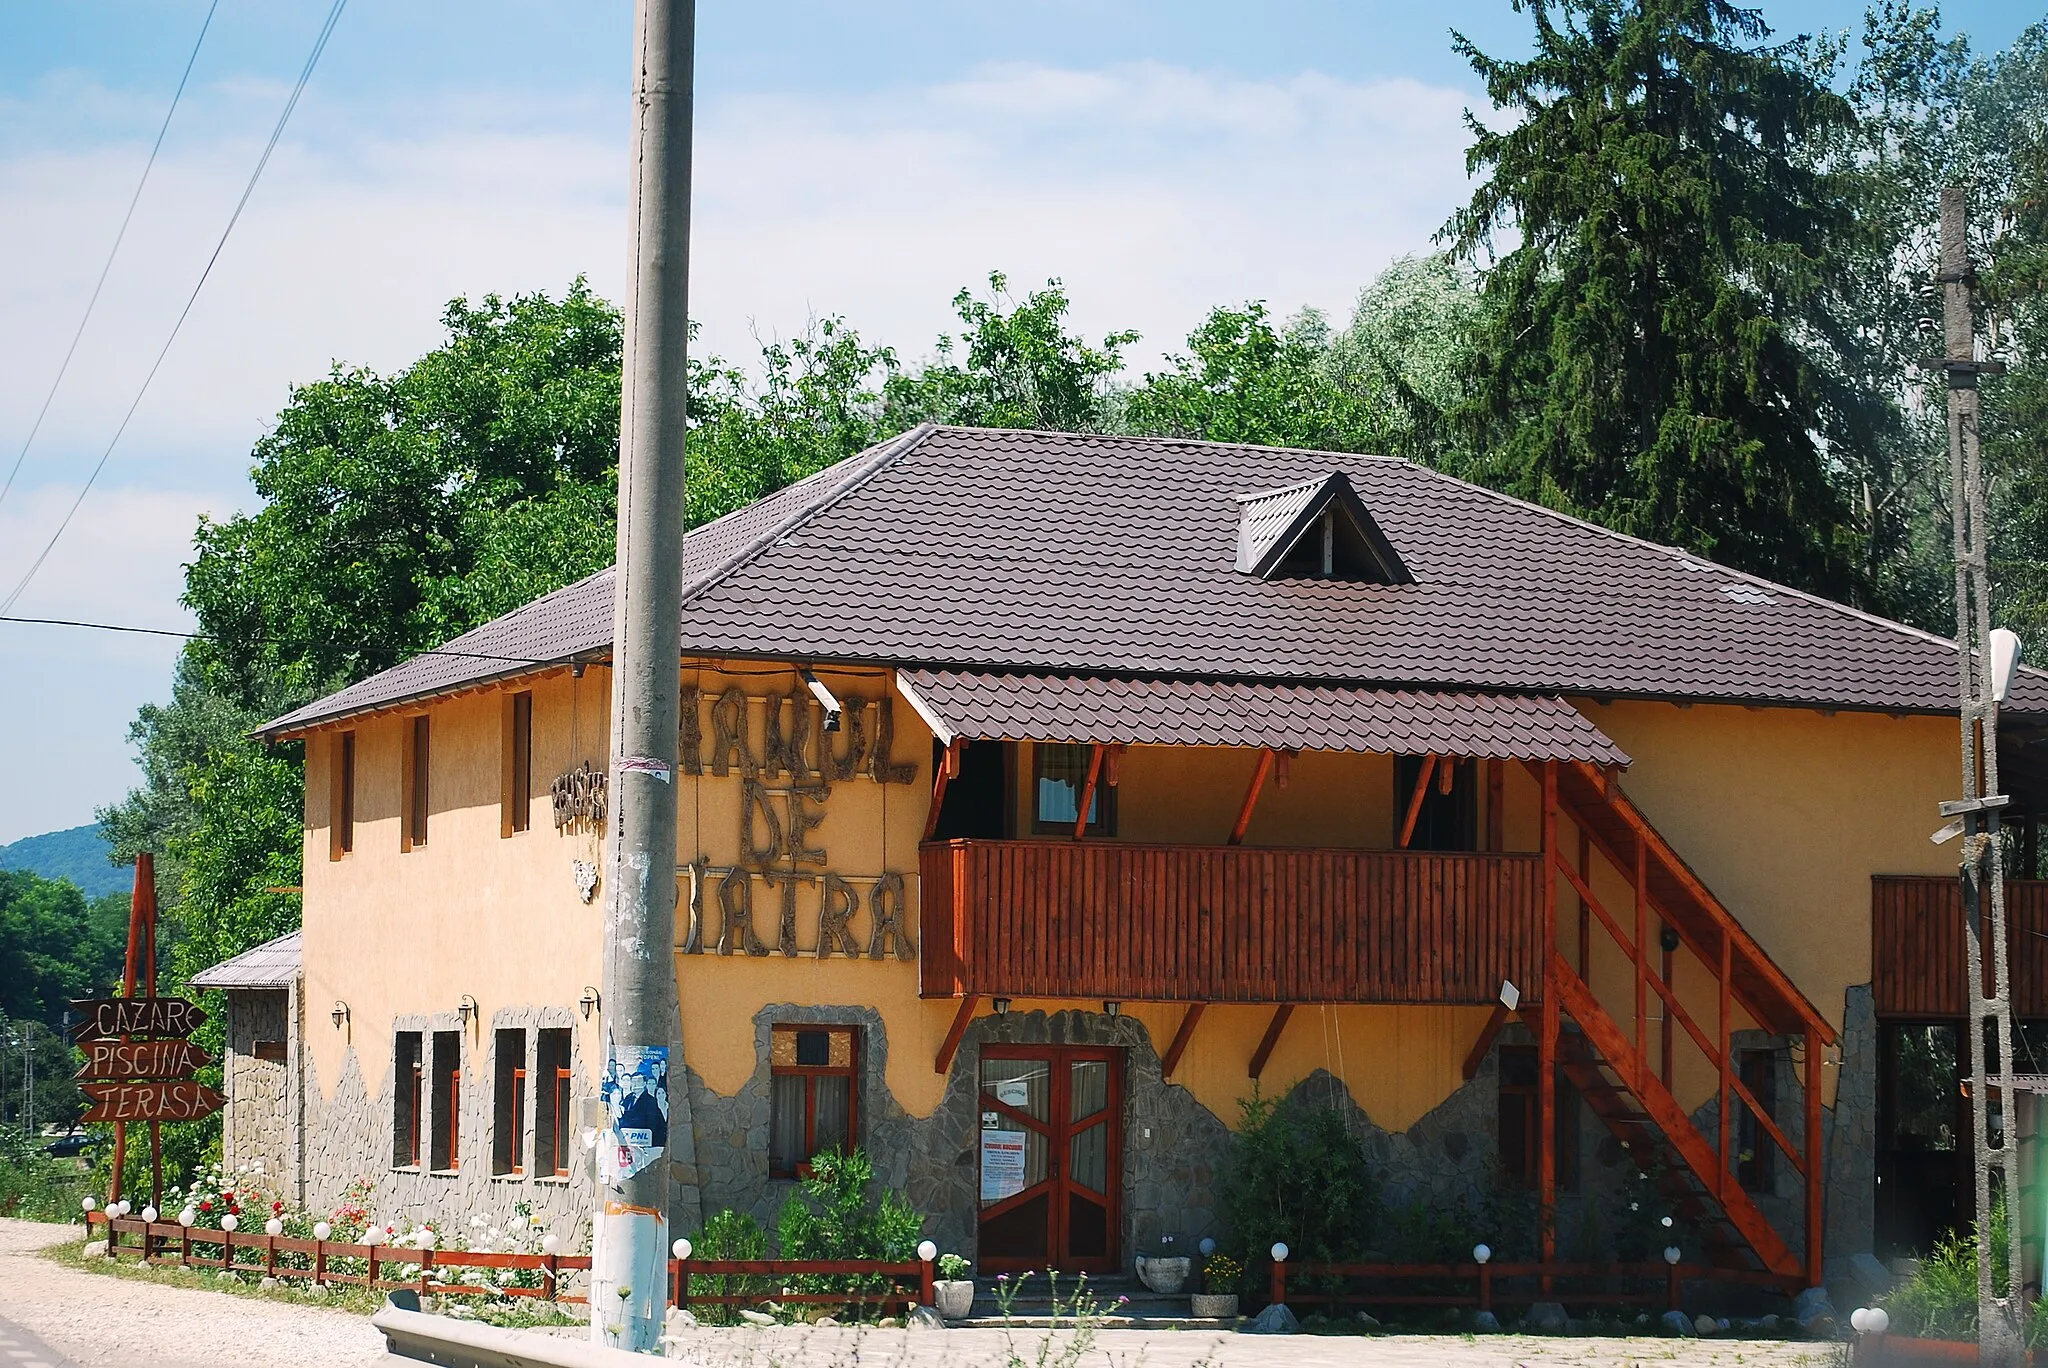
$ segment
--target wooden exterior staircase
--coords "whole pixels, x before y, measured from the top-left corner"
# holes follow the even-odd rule
[[[1707,1260],[1720,1268],[1787,1283],[1820,1283],[1824,1181],[1821,1136],[1821,1062],[1836,1033],[1630,800],[1613,774],[1585,763],[1531,765],[1543,788],[1544,906],[1550,909],[1539,1043],[1540,1136],[1554,1134],[1555,1077],[1560,1072],[1645,1172],[1659,1168],[1674,1213],[1698,1231]],[[1738,1008],[1758,1027],[1774,1035],[1804,1037],[1804,1145],[1795,1146],[1766,1106],[1740,1080],[1731,1043]],[[1735,1102],[1747,1108],[1761,1136],[1776,1144],[1804,1183],[1806,1238],[1802,1261],[1739,1182],[1731,1140]],[[1673,1024],[1684,1031],[1716,1077],[1718,1133],[1710,1137],[1696,1126],[1673,1089]],[[1716,1001],[1704,1026],[1676,992],[1668,931],[1708,971]],[[1588,983],[1591,976],[1611,986],[1612,974],[1592,975],[1592,926],[1597,920],[1628,969],[1628,1000],[1612,1007]],[[1629,882],[1633,903],[1619,919],[1594,893],[1589,860],[1597,853]],[[1573,893],[1580,909],[1577,954],[1569,957],[1557,943],[1559,893]],[[1546,1146],[1538,1182],[1545,1211],[1555,1210],[1554,1157]],[[1559,823],[1568,822],[1578,831],[1578,860],[1566,859]],[[1545,1221],[1545,1258],[1554,1256],[1554,1230]],[[1652,1060],[1653,1019],[1660,1038]]]

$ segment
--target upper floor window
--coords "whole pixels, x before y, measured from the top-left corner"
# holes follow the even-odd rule
[[[404,748],[403,832],[402,849],[408,850],[426,845],[428,836],[430,753],[430,719],[422,713],[409,719]]]
[[[529,830],[531,825],[532,789],[532,739],[533,695],[530,690],[510,694],[506,702],[501,835],[508,836]]]
[[[1033,772],[1032,797],[1034,830],[1043,833],[1062,831],[1071,834],[1079,817],[1080,805],[1097,748],[1085,745],[1038,743],[1033,745]],[[1086,834],[1101,836],[1114,835],[1114,791],[1099,772],[1089,798]]]
[[[355,817],[355,784],[356,734],[351,731],[339,733],[335,738],[331,782],[330,807],[330,858],[339,859],[353,850]]]

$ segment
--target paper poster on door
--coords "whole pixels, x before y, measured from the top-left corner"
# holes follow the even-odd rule
[[[1026,1112],[1030,1111],[1030,1081],[1026,1079],[1007,1079],[996,1082],[994,1091],[997,1100],[1006,1105]]]
[[[606,1110],[607,1128],[597,1144],[599,1179],[605,1185],[615,1185],[661,1158],[666,1146],[669,1107],[668,1088],[668,1050],[660,1046],[612,1047],[600,1091]]]
[[[986,1202],[1000,1201],[1021,1192],[1025,1185],[1027,1135],[1023,1132],[992,1130],[982,1130],[981,1135],[981,1201]]]

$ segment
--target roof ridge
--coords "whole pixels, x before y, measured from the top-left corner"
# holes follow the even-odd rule
[[[1596,532],[1609,539],[1668,554],[1676,559],[1806,601],[1825,609],[1950,649],[1959,649],[1954,639],[1740,569],[1706,558],[1686,549],[1629,534],[1528,499],[1452,475],[1417,461],[1401,462],[1430,477],[1466,487],[1494,499],[1538,512],[1555,520]]]
[[[851,476],[823,496],[804,505],[787,518],[775,524],[685,587],[680,601],[684,607],[744,566],[769,546],[812,517],[832,507],[896,461],[936,430],[933,424],[924,423],[848,458],[851,462],[871,458],[868,467]],[[806,480],[821,475],[833,467],[827,467]]]
[[[1254,450],[1328,458],[1333,457],[1399,464],[1414,464],[1405,458],[1378,453],[1336,451],[1288,446],[1194,438],[1112,432],[1093,432],[1022,428],[985,427],[956,424],[930,424],[933,433],[984,433],[1059,438],[1093,438],[1159,446],[1170,445],[1239,450]]]

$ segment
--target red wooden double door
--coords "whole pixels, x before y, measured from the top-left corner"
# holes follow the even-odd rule
[[[979,1266],[990,1272],[1056,1269],[1063,1272],[1114,1272],[1120,1267],[1122,1163],[1123,1059],[1119,1048],[984,1045],[979,1058]]]

